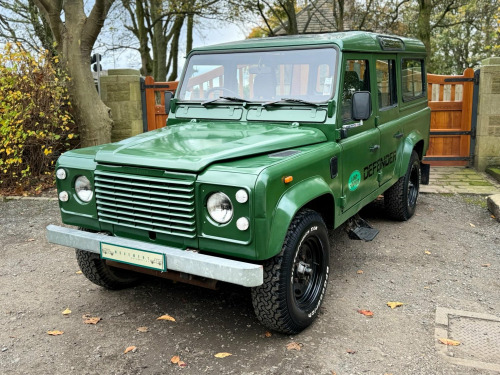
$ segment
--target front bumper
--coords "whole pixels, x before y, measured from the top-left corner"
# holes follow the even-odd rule
[[[249,287],[260,286],[263,282],[263,269],[262,265],[255,264],[222,258],[179,249],[172,247],[152,244],[145,242],[110,236],[63,227],[52,225],[48,225],[46,229],[46,235],[49,242],[60,245],[100,254],[100,243],[103,242],[114,245],[148,251],[165,255],[168,270],[172,270]]]

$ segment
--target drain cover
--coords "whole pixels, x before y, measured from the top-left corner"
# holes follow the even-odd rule
[[[500,318],[490,315],[457,310],[446,309],[438,307],[436,310],[436,347],[440,353],[453,363],[483,369],[500,371]],[[455,346],[447,346],[440,343],[438,339],[448,339],[459,341],[461,345]]]

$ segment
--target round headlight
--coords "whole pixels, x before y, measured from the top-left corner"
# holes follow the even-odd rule
[[[231,201],[227,195],[221,192],[218,192],[211,195],[210,196],[207,201],[207,209],[209,214],[212,219],[221,224],[226,223],[230,221],[233,215],[233,209]]]
[[[65,170],[61,168],[57,169],[56,173],[56,177],[61,180],[62,180],[66,179],[67,175]]]
[[[88,178],[84,176],[80,176],[76,179],[75,184],[75,190],[79,199],[80,199],[85,202],[89,202],[92,199],[93,195],[92,187],[90,182]]]

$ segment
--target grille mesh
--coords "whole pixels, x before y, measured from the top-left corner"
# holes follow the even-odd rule
[[[117,173],[97,170],[95,174],[95,182],[98,216],[101,222],[162,233],[191,238],[195,237],[196,232],[195,219],[194,190],[194,182],[189,180],[164,178]]]

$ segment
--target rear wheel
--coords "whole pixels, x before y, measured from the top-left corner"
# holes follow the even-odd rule
[[[325,294],[329,272],[329,246],[327,230],[322,217],[314,211],[306,209],[299,212],[293,220],[288,231],[280,254],[267,261],[264,266],[264,282],[261,286],[252,288],[252,300],[255,312],[261,323],[271,329],[284,333],[291,334],[300,332],[312,323],[317,315]]]
[[[384,202],[386,210],[390,217],[397,220],[405,221],[412,217],[415,211],[418,197],[421,177],[420,164],[420,160],[417,153],[413,150],[406,174],[402,177],[391,187],[384,193]]]

